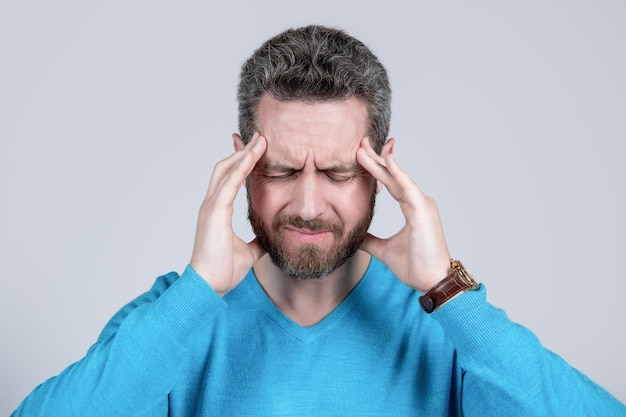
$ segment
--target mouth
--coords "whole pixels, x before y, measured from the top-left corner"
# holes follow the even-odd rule
[[[321,244],[333,239],[334,235],[333,231],[327,230],[313,230],[297,228],[292,226],[287,226],[284,228],[284,232],[287,239],[296,241],[301,243],[310,244]]]

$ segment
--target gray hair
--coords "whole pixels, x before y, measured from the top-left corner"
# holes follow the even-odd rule
[[[256,129],[256,111],[261,98],[267,93],[277,100],[286,101],[324,102],[348,99],[354,97],[363,99],[367,106],[370,126],[368,130],[368,134],[375,150],[380,153],[388,135],[391,113],[391,90],[386,70],[372,51],[361,42],[341,30],[320,26],[313,25],[294,29],[289,29],[268,40],[252,54],[242,66],[238,91],[239,125],[240,133],[244,143],[248,143]]]

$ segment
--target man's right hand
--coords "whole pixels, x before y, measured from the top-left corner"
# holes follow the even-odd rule
[[[230,291],[238,285],[250,269],[263,255],[264,251],[256,240],[246,243],[235,234],[232,225],[235,197],[246,179],[266,150],[267,144],[265,138],[256,133],[246,146],[239,149],[227,158],[217,163],[212,174],[207,194],[200,208],[193,251],[190,263],[191,267],[221,296]],[[236,144],[240,138],[234,136]]]

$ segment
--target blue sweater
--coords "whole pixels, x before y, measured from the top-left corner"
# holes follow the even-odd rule
[[[151,290],[121,309],[107,324],[97,342],[89,349],[86,357],[36,388],[12,416],[134,416],[430,416],[626,416],[626,406],[543,347],[530,331],[509,321],[504,313],[486,302],[485,288],[459,296],[431,315],[424,314],[417,301],[419,293],[401,283],[382,263],[373,259],[364,277],[343,302],[321,322],[306,329],[287,318],[271,303],[251,270],[242,283],[222,299],[188,266],[181,276],[173,272],[158,278]]]

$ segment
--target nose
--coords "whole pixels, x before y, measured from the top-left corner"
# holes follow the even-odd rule
[[[292,201],[292,210],[304,220],[312,220],[324,214],[326,210],[326,195],[323,182],[316,173],[306,173],[302,172],[297,181],[293,190]]]

